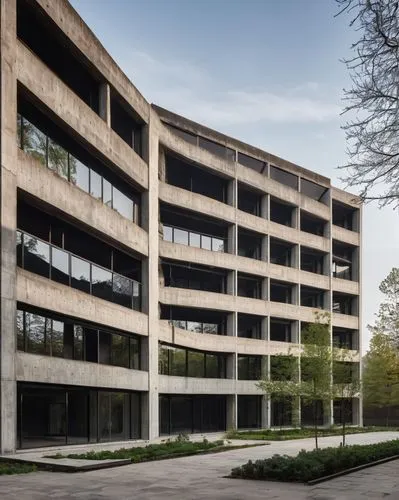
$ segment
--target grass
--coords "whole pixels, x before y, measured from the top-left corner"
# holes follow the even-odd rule
[[[50,458],[65,458],[95,460],[118,459],[130,459],[132,463],[137,463],[191,455],[201,453],[216,452],[244,447],[242,446],[226,446],[223,439],[211,442],[206,439],[198,442],[191,442],[186,436],[178,436],[175,440],[171,440],[158,444],[152,444],[142,447],[122,448],[114,451],[106,450],[96,452],[94,451],[78,454],[70,454],[66,455],[58,454],[47,457]]]
[[[256,440],[281,441],[296,439],[309,438],[314,437],[314,430],[311,428],[302,428],[298,429],[291,429],[273,430],[267,429],[255,431],[230,431],[226,433],[226,439]],[[380,427],[347,427],[346,434],[356,434],[368,432],[387,431],[398,431],[398,428]],[[321,437],[333,436],[338,435],[342,435],[342,427],[331,427],[333,428],[324,429],[320,428],[317,434]]]
[[[385,442],[369,445],[357,445],[334,448],[328,448],[310,451],[301,451],[297,456],[277,455],[267,459],[250,461],[242,466],[233,469],[230,477],[246,479],[267,480],[273,480],[289,482],[306,482],[318,479],[363,465],[370,464],[376,461],[399,456],[399,440]]]
[[[32,472],[37,470],[36,466],[32,464],[28,464],[22,463],[1,461],[0,464],[0,475],[7,475],[27,473]]]

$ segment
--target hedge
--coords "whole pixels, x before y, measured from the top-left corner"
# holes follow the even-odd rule
[[[356,445],[334,448],[328,448],[310,451],[302,450],[297,456],[277,455],[267,459],[251,461],[242,466],[232,469],[231,477],[236,478],[266,480],[273,480],[289,482],[306,482],[379,460],[399,455],[399,439],[386,442],[369,445]]]

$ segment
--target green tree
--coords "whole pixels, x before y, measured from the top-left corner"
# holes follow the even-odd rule
[[[358,363],[354,363],[351,351],[344,349],[333,348],[333,393],[334,399],[340,401],[340,406],[342,430],[342,445],[346,446],[346,427],[349,417],[349,411],[345,401],[350,400],[360,395],[361,387],[359,369]]]
[[[328,313],[316,313],[315,322],[309,324],[302,333],[301,374],[300,378],[294,373],[299,373],[295,368],[297,361],[293,361],[292,355],[278,357],[275,369],[275,375],[271,375],[269,379],[259,381],[257,385],[266,393],[281,399],[288,397],[301,399],[304,403],[312,406],[314,428],[315,446],[318,450],[318,438],[319,400],[323,404],[330,403],[333,398],[332,381],[332,355],[330,325],[330,317]]]
[[[370,344],[370,348],[363,360],[363,393],[365,406],[369,407],[386,408],[386,425],[389,426],[389,417],[390,407],[399,403],[399,356],[398,351],[392,339],[384,333],[374,331]]]
[[[330,317],[328,313],[317,313],[315,319],[315,323],[309,323],[302,333],[301,377],[299,388],[299,393],[302,401],[312,406],[314,428],[315,446],[318,450],[318,440],[319,400],[325,406],[330,403],[333,398],[332,387],[332,355],[330,325]]]
[[[380,292],[385,296],[380,306],[377,315],[377,319],[374,325],[369,326],[371,333],[381,333],[387,335],[394,343],[399,348],[399,268],[393,268],[388,275],[381,283],[379,287]]]

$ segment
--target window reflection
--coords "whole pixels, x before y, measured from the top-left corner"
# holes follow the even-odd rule
[[[30,122],[24,118],[23,121],[23,128],[22,139],[23,149],[29,154],[39,161],[44,165],[46,165],[47,149],[47,139],[46,135],[42,132]]]
[[[90,192],[91,196],[100,200],[102,200],[102,177],[97,173],[93,170],[91,168],[90,173]]]
[[[128,219],[133,220],[133,202],[125,195],[113,186],[113,208],[119,213]]]
[[[74,256],[71,256],[71,286],[80,290],[90,293],[90,266],[89,262],[85,261]]]
[[[66,252],[55,247],[52,247],[51,251],[52,255],[51,276],[52,279],[58,282],[69,285],[69,254]]]
[[[30,236],[26,234],[24,236],[24,268],[42,276],[49,277],[49,272],[50,268],[49,264],[50,260],[50,249],[49,245],[36,238]]]
[[[68,155],[67,151],[60,146],[54,141],[48,137],[48,167],[62,177],[68,181]]]
[[[89,192],[89,168],[77,159],[70,155],[70,181],[77,186],[86,192]]]
[[[94,265],[92,265],[92,294],[103,299],[112,301],[112,273],[104,269]]]
[[[179,244],[188,245],[188,233],[187,231],[176,228],[174,228],[174,242]]]

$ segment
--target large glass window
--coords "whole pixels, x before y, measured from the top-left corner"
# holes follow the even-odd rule
[[[212,251],[217,251],[224,252],[226,248],[226,244],[225,239],[214,236],[206,235],[174,227],[163,225],[163,239],[166,241],[170,241],[176,243]]]
[[[224,355],[198,351],[189,350],[181,348],[177,348],[159,343],[159,373],[163,375],[170,375],[187,377],[210,378],[226,378],[226,356]]]
[[[261,356],[242,356],[238,355],[238,380],[259,380],[261,375]]]
[[[262,396],[255,396],[239,395],[237,399],[238,427],[240,429],[261,428],[261,408]]]
[[[17,328],[16,333],[18,350],[39,354],[45,354],[50,356],[108,364],[127,368],[140,369],[140,338],[131,334],[121,334],[111,331],[101,330],[76,323],[74,319],[60,318],[54,314],[49,313],[49,317],[19,309],[17,309]]]
[[[141,284],[132,279],[96,265],[28,234],[17,231],[16,245],[17,259],[17,264],[23,268],[61,283],[123,306],[137,310],[141,310]],[[117,252],[112,250],[108,253],[102,252],[110,259],[113,253],[113,267],[119,270],[120,266],[116,265],[117,259]],[[127,261],[121,271],[132,274],[131,268],[125,269],[135,263],[126,258]],[[82,250],[78,239],[73,241],[72,249],[76,245],[78,251]],[[55,228],[54,232],[56,240],[62,240],[62,231],[60,238]]]
[[[139,438],[141,433],[140,428],[140,415],[141,411],[140,394],[132,392],[106,391],[82,387],[82,388],[19,383],[18,388],[18,421],[19,448],[33,448],[47,446],[56,446],[68,444],[84,444],[90,442],[118,441]]]
[[[18,145],[27,153],[35,158],[62,177],[97,199],[102,200],[107,206],[112,207],[123,216],[139,224],[138,211],[138,203],[136,195],[131,199],[114,186],[98,172],[71,154],[54,140],[48,136],[25,118],[18,114],[17,116],[18,134]],[[102,171],[105,168],[101,166],[94,166]]]
[[[213,432],[224,431],[226,428],[226,396],[179,396],[159,395],[159,429],[160,435],[200,432]]]

